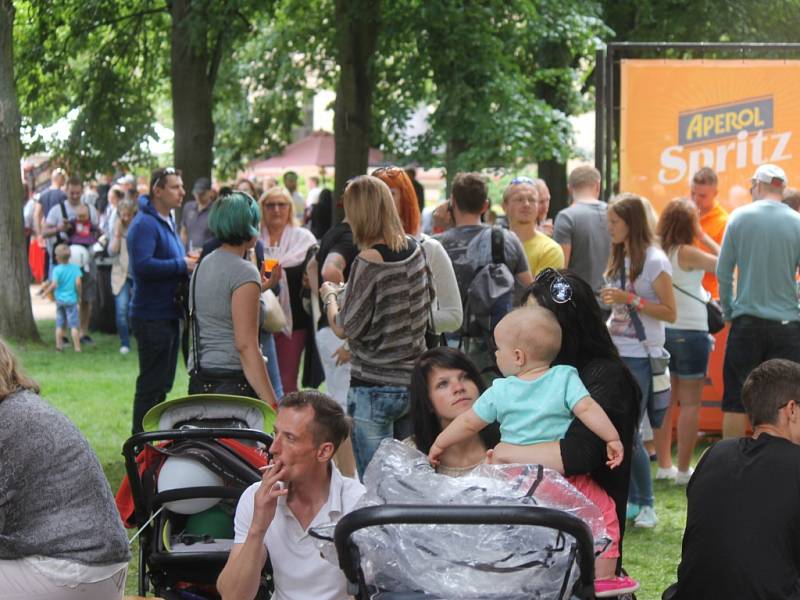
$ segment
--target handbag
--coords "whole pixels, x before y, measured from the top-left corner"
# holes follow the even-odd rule
[[[237,371],[202,369],[200,364],[199,345],[199,324],[196,317],[195,284],[202,261],[196,267],[190,285],[190,292],[191,301],[189,307],[188,317],[191,328],[192,344],[193,367],[189,374],[188,394],[226,394],[258,398],[257,394],[247,380],[243,371]]]
[[[261,299],[264,304],[265,314],[262,326],[262,330],[269,333],[277,333],[283,330],[287,324],[285,315],[278,299],[271,289],[267,289],[261,294]]]
[[[655,428],[661,427],[664,416],[671,403],[671,384],[669,370],[670,354],[663,346],[659,348],[659,356],[653,356],[646,342],[646,336],[643,324],[635,309],[629,309],[629,314],[637,336],[644,349],[649,360],[651,371],[651,394],[646,403],[646,408],[651,425]],[[623,291],[625,289],[625,276],[623,267],[621,279]]]
[[[725,324],[722,310],[718,302],[711,298],[707,301],[705,301],[681,288],[673,283],[673,287],[687,296],[705,305],[707,312],[707,320],[708,330],[710,334],[716,334],[724,328]]]

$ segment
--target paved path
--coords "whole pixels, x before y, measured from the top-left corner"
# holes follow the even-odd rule
[[[36,295],[37,291],[41,288],[40,284],[34,284],[30,286],[30,293],[33,311],[34,320],[55,320],[56,312],[56,304],[47,298],[42,298]]]

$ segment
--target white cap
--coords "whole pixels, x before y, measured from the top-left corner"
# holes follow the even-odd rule
[[[785,187],[788,183],[788,179],[783,169],[773,164],[761,164],[756,170],[752,178],[753,182],[759,182],[778,187]]]

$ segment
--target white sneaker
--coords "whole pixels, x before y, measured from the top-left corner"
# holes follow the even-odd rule
[[[125,346],[121,346],[119,350],[119,353],[123,355],[127,355],[130,351],[129,347]]]
[[[659,467],[656,474],[655,479],[658,480],[675,480],[678,473],[678,469],[674,465],[668,468],[663,468]]]
[[[658,521],[654,508],[650,506],[642,506],[640,512],[634,520],[634,526],[642,528],[653,528],[657,525]]]
[[[678,471],[675,478],[675,485],[687,485],[693,474],[694,469],[690,467],[687,471]]]

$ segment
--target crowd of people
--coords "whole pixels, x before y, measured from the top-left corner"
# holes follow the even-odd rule
[[[105,207],[88,198],[80,181],[57,172],[32,213],[32,230],[56,258],[44,291],[55,290],[58,350],[69,330],[75,350],[88,342],[88,312],[96,279],[92,259],[72,250],[108,239],[121,352],[128,353],[130,323],[140,359],[131,431],[141,432],[144,413],[165,399],[172,386],[184,337],[188,337],[189,393],[232,393],[260,399],[278,408],[272,466],[243,497],[236,515],[236,543],[218,585],[224,597],[253,597],[267,557],[273,565],[277,598],[344,598],[343,576],[315,554],[307,529],[347,512],[364,490],[358,482],[383,439],[396,438],[428,455],[439,473],[460,477],[482,463],[539,463],[562,473],[601,509],[612,544],[597,558],[595,590],[599,598],[634,592],[639,584],[621,569],[626,524],[649,529],[658,525],[650,464],[657,460],[656,478],[689,486],[689,518],[675,598],[715,597],[701,573],[748,555],[736,545],[735,509],[714,512],[711,497],[723,503],[749,482],[794,499],[800,486],[752,478],[750,459],[766,464],[774,459],[795,478],[800,449],[765,439],[800,442],[795,388],[800,352],[797,272],[800,264],[800,215],[785,172],[765,163],[751,177],[753,203],[729,215],[718,201],[718,176],[706,166],[693,175],[688,197],[670,200],[658,216],[646,198],[622,192],[603,202],[601,173],[586,164],[568,174],[570,205],[549,219],[550,192],[542,180],[514,177],[502,193],[503,217],[487,224],[490,201],[486,177],[478,173],[456,173],[446,203],[426,211],[415,180],[402,168],[386,167],[348,181],[342,200],[345,220],[331,224],[333,195],[311,180],[308,200],[299,193],[296,173],[260,187],[246,178],[222,187],[198,178],[187,201],[180,171],[158,168],[143,188],[111,186]],[[730,326],[724,362],[723,437],[741,439],[751,424],[754,440],[715,446],[692,471],[703,388],[715,339],[710,328],[713,311]],[[739,578],[740,589],[794,591],[800,586],[800,563],[790,551],[767,582],[757,575]],[[679,406],[676,462],[672,454],[673,410]],[[742,510],[754,510],[763,492],[742,499]],[[783,500],[775,508],[793,523],[797,516]],[[766,545],[769,527],[749,535]],[[319,386],[325,380],[327,395],[297,389]],[[711,485],[725,469],[725,484]]]

